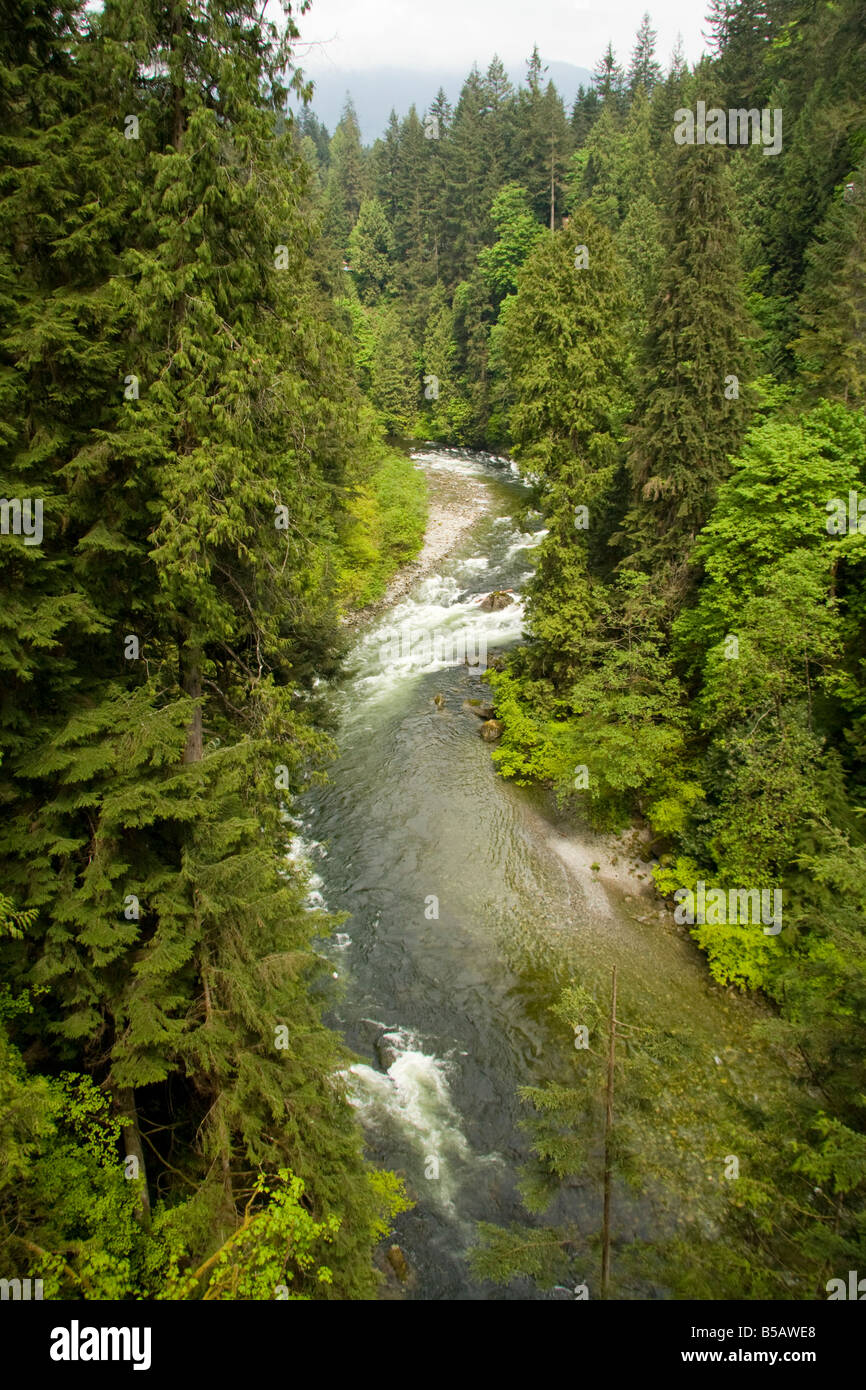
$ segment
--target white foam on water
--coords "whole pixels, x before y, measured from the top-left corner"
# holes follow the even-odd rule
[[[423,465],[425,469],[443,472],[465,477],[481,478],[489,475],[489,471],[481,461],[462,458],[456,455],[449,455],[438,452],[413,452],[411,456],[414,461]]]
[[[548,529],[541,529],[534,532],[523,532],[518,529],[512,533],[511,541],[506,552],[506,559],[510,560],[521,551],[531,550],[539,546],[548,533]]]
[[[313,869],[313,856],[320,858],[326,857],[326,851],[321,842],[307,837],[302,833],[306,828],[302,821],[284,812],[282,819],[294,831],[287,843],[284,858],[293,877],[299,877],[306,881],[307,893],[304,904],[306,911],[327,911],[327,905],[321,891],[324,885],[322,877]]]
[[[470,1147],[460,1127],[460,1118],[452,1101],[448,1079],[448,1062],[423,1050],[421,1040],[409,1030],[395,1029],[387,1032],[388,1043],[397,1055],[386,1073],[364,1063],[354,1064],[347,1073],[350,1099],[357,1109],[362,1122],[374,1129],[390,1124],[400,1130],[416,1150],[423,1170],[433,1171],[431,1160],[436,1159],[439,1177],[429,1177],[423,1192],[451,1209],[457,1184],[455,1166],[471,1157]]]
[[[480,606],[484,594],[469,594],[460,599],[461,589],[455,577],[433,575],[421,582],[414,594],[397,604],[361,638],[353,653],[353,701],[375,699],[387,694],[408,678],[466,664],[480,675],[486,663],[474,664],[498,646],[515,641],[522,636],[524,611],[519,594],[515,594],[515,602],[495,612],[484,611]]]

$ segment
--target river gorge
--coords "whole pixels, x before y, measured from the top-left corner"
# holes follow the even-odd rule
[[[518,1087],[566,1079],[581,1057],[549,1008],[568,981],[577,980],[606,1006],[612,965],[619,971],[618,1017],[627,1027],[660,1030],[671,1046],[657,1080],[658,1102],[643,1119],[636,1183],[614,1190],[614,1275],[621,1250],[698,1224],[709,1234],[732,1187],[724,1174],[742,1128],[760,1127],[764,1106],[784,1104],[791,1060],[750,1036],[763,1007],[715,986],[700,952],[655,892],[637,834],[602,836],[563,817],[542,789],[520,787],[498,776],[468,701],[490,700],[490,690],[470,666],[438,657],[433,635],[468,633],[490,656],[518,642],[522,629],[521,596],[541,534],[539,516],[526,513],[530,492],[506,461],[462,451],[433,451],[415,456],[427,474],[432,512],[459,497],[465,518],[454,546],[402,596],[359,628],[345,681],[336,693],[340,753],[327,783],[300,803],[297,843],[312,865],[313,902],[349,916],[322,948],[337,978],[332,1021],[360,1059],[349,1078],[372,1158],[404,1175],[416,1206],[400,1218],[395,1236],[408,1261],[409,1277],[398,1289],[391,1277],[384,1296],[435,1299],[574,1298],[571,1286],[543,1292],[525,1279],[504,1287],[474,1281],[465,1258],[479,1223],[573,1221],[593,1246],[601,1220],[601,1186],[591,1177],[564,1190],[544,1218],[528,1217],[516,1185],[530,1149]],[[616,1296],[642,1299],[669,1297],[663,1273],[630,1273],[622,1266]],[[576,1255],[573,1278],[598,1296],[597,1254]],[[478,607],[484,594],[510,589],[515,600],[497,612]],[[416,634],[409,646],[394,639],[406,631]]]

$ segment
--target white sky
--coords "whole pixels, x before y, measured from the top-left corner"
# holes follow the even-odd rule
[[[657,55],[665,68],[677,36],[681,32],[688,63],[695,62],[706,46],[703,37],[709,0],[609,0],[588,4],[581,0],[314,0],[310,11],[296,20],[303,36],[296,55],[307,74],[313,76],[324,68],[353,69],[383,66],[430,70],[469,70],[474,60],[484,67],[495,52],[508,65],[525,60],[536,42],[543,58],[592,68],[610,39],[621,63],[626,67],[643,12],[648,9],[658,37]]]

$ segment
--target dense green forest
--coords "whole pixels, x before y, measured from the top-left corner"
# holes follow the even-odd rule
[[[424,497],[409,460],[389,449],[357,385],[320,248],[309,178],[282,113],[290,42],[259,23],[255,5],[107,3],[101,11],[21,0],[2,32],[2,495],[44,499],[43,544],[4,535],[2,629],[3,1089],[0,1264],[4,1275],[41,1275],[47,1296],[268,1297],[370,1297],[376,1286],[370,1250],[404,1200],[396,1178],[368,1168],[339,1074],[347,1054],[322,1022],[325,965],[312,943],[330,924],[305,908],[306,875],[286,859],[288,805],[321,771],[331,746],[317,686],[338,668],[344,607],[381,591],[384,576],[419,544]]]
[[[561,805],[606,830],[648,827],[659,893],[780,891],[781,930],[704,913],[692,930],[716,982],[769,1000],[762,1032],[801,1066],[798,1102],[743,1128],[738,1151],[752,1160],[722,1223],[637,1252],[678,1298],[820,1298],[829,1277],[864,1263],[866,1177],[866,6],[862,0],[713,0],[703,61],[660,63],[648,15],[623,66],[610,46],[569,111],[534,51],[516,91],[498,59],[468,75],[457,102],[392,116],[384,135],[365,148],[351,101],[332,136],[292,60],[296,21],[278,33],[247,0],[105,0],[97,14],[74,1],[10,0],[0,39],[0,394],[0,490],[6,499],[44,499],[43,535],[3,534],[0,663],[1,1050],[0,1275],[40,1274],[48,1296],[185,1298],[374,1298],[373,1250],[410,1199],[397,1175],[369,1166],[341,1078],[350,1054],[322,1021],[331,983],[315,942],[339,923],[308,906],[305,872],[286,857],[292,799],[325,775],[335,746],[325,692],[346,655],[346,616],[375,598],[421,543],[424,485],[402,446],[414,440],[509,454],[529,480],[545,529],[528,595],[526,639],[490,679],[504,733],[492,755],[502,776],[552,787]],[[587,1161],[578,1133],[601,1093],[587,1078],[526,1093],[537,1160],[527,1202],[540,1212]],[[480,1231],[478,1276],[565,1278],[573,1232],[532,1225]],[[774,115],[779,150],[755,121],[751,140],[677,141],[678,121],[699,107]],[[649,1107],[639,1048],[627,1064],[635,1124]],[[569,1032],[575,993],[556,1005]]]
[[[390,429],[458,444],[508,450],[534,482],[547,529],[528,599],[528,639],[493,682],[504,736],[492,755],[505,776],[546,782],[596,823],[618,829],[637,815],[652,828],[659,889],[781,889],[782,931],[707,915],[693,930],[716,981],[767,995],[777,1008],[766,1030],[803,1058],[806,1080],[799,1112],[779,1114],[775,1130],[743,1136],[742,1149],[776,1155],[763,1180],[743,1180],[725,1232],[691,1233],[677,1292],[684,1297],[818,1297],[830,1272],[862,1263],[866,1181],[862,1059],[866,1042],[866,844],[864,840],[866,649],[866,265],[866,10],[863,5],[717,0],[709,17],[712,54],[691,72],[676,54],[663,75],[646,16],[626,71],[609,48],[569,113],[534,52],[522,88],[513,91],[498,60],[469,75],[453,112],[442,94],[429,112],[396,118],[370,152],[363,150],[350,106],[330,142],[311,114],[301,119],[302,151],[320,185],[325,225],[344,250],[352,287],[347,296],[363,383]],[[552,1085],[528,1096],[543,1121],[538,1166],[560,1183],[583,1170],[580,1117],[596,1095]],[[564,1277],[568,1234],[486,1231],[479,1271]],[[775,111],[783,143],[678,144],[676,113],[710,107]]]

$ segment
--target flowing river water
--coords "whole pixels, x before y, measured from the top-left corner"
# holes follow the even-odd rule
[[[299,841],[314,867],[314,899],[349,917],[323,948],[340,980],[332,1021],[362,1060],[352,1068],[352,1090],[373,1159],[403,1174],[416,1206],[399,1218],[395,1235],[412,1273],[398,1296],[427,1299],[573,1298],[566,1287],[545,1293],[524,1279],[505,1287],[474,1281],[465,1258],[480,1222],[551,1222],[527,1216],[516,1185],[529,1147],[517,1087],[567,1075],[582,1060],[550,1008],[564,984],[576,980],[606,1002],[612,964],[619,969],[618,1017],[628,1025],[661,1029],[673,1048],[644,1125],[646,1180],[615,1192],[614,1275],[620,1248],[695,1224],[711,1234],[725,1190],[724,1168],[743,1128],[759,1125],[764,1107],[790,1086],[785,1059],[750,1036],[760,1009],[712,984],[703,957],[649,889],[649,868],[609,839],[561,820],[543,792],[518,787],[498,776],[467,700],[490,698],[482,677],[419,641],[419,634],[474,634],[491,655],[519,641],[523,618],[519,601],[495,613],[480,610],[479,599],[492,590],[512,589],[518,601],[540,536],[540,518],[521,523],[529,493],[508,464],[476,453],[439,451],[419,455],[433,500],[458,488],[478,516],[448,556],[401,601],[360,630],[344,685],[338,690],[340,755],[327,786],[309,794],[300,808]],[[573,1220],[591,1241],[600,1225],[601,1194],[594,1170],[560,1195],[552,1218]],[[668,1297],[664,1279],[631,1274],[617,1285],[619,1297]],[[597,1293],[597,1254],[590,1247],[569,1276]],[[392,638],[411,630],[411,649]]]

